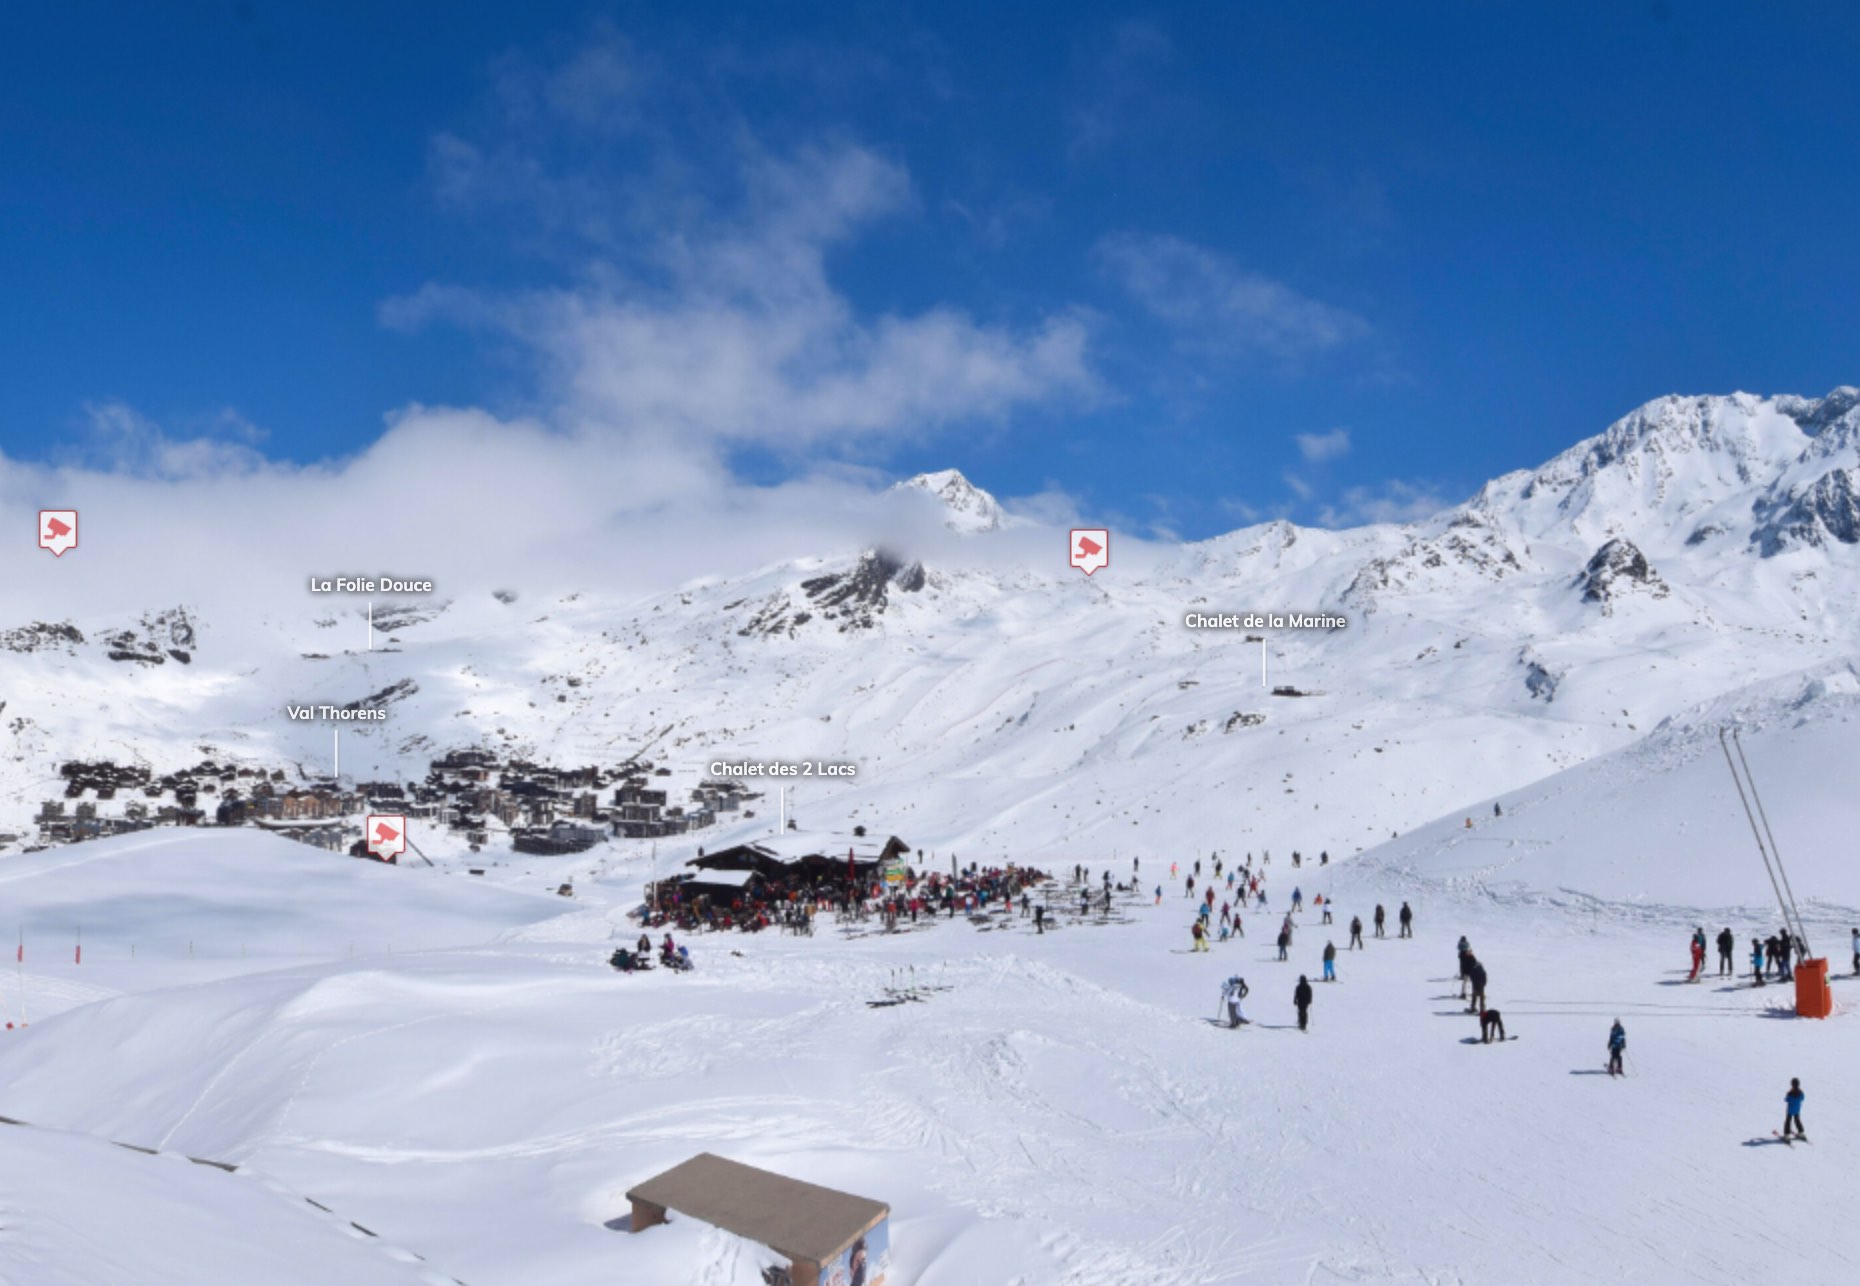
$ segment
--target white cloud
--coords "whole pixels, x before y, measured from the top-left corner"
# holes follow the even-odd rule
[[[828,278],[826,254],[872,221],[908,206],[911,186],[903,167],[863,147],[807,148],[787,157],[758,156],[745,166],[743,209],[735,216],[662,231],[649,272],[610,267],[579,287],[500,297],[439,284],[383,305],[383,322],[404,328],[445,321],[496,329],[522,340],[537,357],[551,395],[568,419],[696,448],[749,443],[786,451],[910,436],[966,420],[999,421],[1021,407],[1091,400],[1098,388],[1088,357],[1088,329],[1080,314],[1061,312],[1020,327],[981,322],[959,309],[937,306],[915,314],[863,317]]]
[[[1352,444],[1348,430],[1340,427],[1321,433],[1299,433],[1294,435],[1295,441],[1305,460],[1312,463],[1324,463],[1344,456],[1351,450]]]
[[[1293,494],[1301,500],[1309,500],[1315,493],[1315,489],[1307,482],[1289,471],[1282,474],[1283,481]]]
[[[1320,510],[1317,520],[1318,525],[1331,528],[1346,528],[1372,523],[1405,523],[1432,516],[1452,504],[1432,484],[1395,479],[1373,486],[1357,486],[1346,489],[1339,501],[1326,505]]]
[[[1184,348],[1215,355],[1238,356],[1257,354],[1291,360],[1336,348],[1370,334],[1369,325],[1352,312],[1315,300],[1278,281],[1242,267],[1226,255],[1178,238],[1124,233],[1106,237],[1096,246],[1095,257],[1101,268],[1153,315],[1173,329]]]

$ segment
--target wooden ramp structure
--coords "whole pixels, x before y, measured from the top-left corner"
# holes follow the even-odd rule
[[[631,1232],[638,1233],[665,1221],[672,1210],[762,1244],[789,1260],[791,1286],[823,1286],[834,1281],[882,1286],[889,1267],[888,1206],[884,1203],[784,1176],[708,1153],[702,1153],[628,1190]]]

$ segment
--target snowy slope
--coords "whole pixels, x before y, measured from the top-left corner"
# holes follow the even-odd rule
[[[1552,867],[1519,875],[1523,889],[1468,875],[1458,818],[1327,869],[1268,867],[1273,910],[1247,913],[1247,939],[1187,954],[1187,899],[1151,854],[1140,872],[1168,895],[1124,897],[1111,923],[1062,911],[1044,937],[1019,917],[942,921],[891,937],[825,922],[815,939],[729,936],[696,939],[697,975],[620,978],[601,966],[644,871],[612,868],[554,920],[523,922],[507,895],[428,870],[399,872],[434,888],[455,884],[495,906],[478,942],[298,961],[180,962],[155,984],[117,948],[40,965],[34,986],[88,978],[118,994],[9,1034],[0,1050],[0,1104],[14,1117],[231,1161],[321,1202],[474,1283],[753,1282],[766,1254],[684,1220],[634,1239],[615,1230],[627,1186],[704,1148],[892,1202],[901,1283],[1108,1284],[1371,1280],[1553,1282],[1594,1278],[1745,1282],[1773,1267],[1781,1245],[1809,1280],[1842,1280],[1860,1266],[1860,1236],[1827,1215],[1825,1194],[1848,1174],[1860,1110],[1842,1090],[1860,1043],[1848,978],[1835,983],[1844,1010],[1825,1024],[1788,1019],[1787,991],[1679,982],[1694,906],[1744,902],[1739,935],[1775,923],[1753,858],[1731,845],[1648,866],[1640,835],[1714,823],[1725,802],[1705,756],[1662,748],[1667,729],[1630,753],[1636,828],[1591,825],[1598,801],[1561,778],[1506,800],[1506,815],[1564,844]],[[1850,738],[1851,695],[1829,674],[1789,719],[1782,693],[1747,698],[1747,747],[1772,799],[1820,932],[1860,903],[1841,864],[1807,860],[1822,832],[1795,819],[1850,816],[1850,790],[1820,773],[1785,791],[1779,777]],[[1289,991],[1331,934],[1307,910],[1289,964],[1275,962],[1268,939],[1293,884],[1338,898],[1340,919],[1411,900],[1420,936],[1343,954],[1340,984],[1320,987],[1311,1034],[1290,1027]],[[1471,935],[1517,1043],[1479,1048],[1450,981],[1454,935]],[[1789,1155],[1770,1140],[1789,1075],[1809,1085],[1812,1147]],[[1252,982],[1254,1027],[1237,1033],[1210,1024],[1219,980],[1238,970]],[[357,937],[391,940],[400,910],[387,900],[351,907]],[[1627,1022],[1631,1077],[1598,1076],[1607,1024]],[[1765,1194],[1762,1202],[1727,1201],[1701,1174]],[[876,1010],[866,1003],[915,984],[922,999]],[[256,915],[276,914],[277,890],[254,897]],[[173,836],[177,860],[205,837]]]
[[[193,1163],[176,1154],[148,1155],[85,1136],[20,1126],[0,1127],[0,1281],[38,1286],[91,1286],[124,1281],[153,1286],[265,1283],[269,1286],[324,1286],[337,1280],[357,1286],[449,1286],[456,1280],[420,1263],[416,1256],[376,1240],[277,1186]]]

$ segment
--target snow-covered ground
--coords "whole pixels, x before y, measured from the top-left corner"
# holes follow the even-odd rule
[[[693,944],[699,971],[621,977],[603,965],[645,870],[615,858],[589,879],[589,857],[508,874],[509,887],[418,866],[398,870],[312,853],[280,842],[133,836],[32,859],[39,865],[3,887],[28,929],[27,994],[64,1010],[0,1036],[0,1113],[60,1130],[236,1163],[241,1175],[191,1168],[168,1202],[256,1201],[255,1179],[313,1199],[426,1262],[397,1262],[478,1285],[756,1281],[768,1256],[686,1220],[633,1238],[614,1225],[630,1185],[704,1149],[892,1204],[896,1281],[938,1283],[1562,1282],[1595,1278],[1748,1283],[1784,1264],[1810,1281],[1841,1281],[1860,1271],[1860,1238],[1836,1213],[1860,1120],[1851,1092],[1858,982],[1839,977],[1840,1012],[1824,1023],[1794,1018],[1788,988],[1684,982],[1685,942],[1693,924],[1770,932],[1778,921],[1768,886],[1719,756],[1716,729],[1736,721],[1808,918],[1838,975],[1847,973],[1846,930],[1860,917],[1851,822],[1860,701],[1845,670],[1819,672],[1726,698],[1676,719],[1639,746],[1465,809],[1349,861],[1293,872],[1275,847],[1268,912],[1249,912],[1246,939],[1189,954],[1180,880],[1193,853],[1140,850],[1142,886],[1107,924],[1061,911],[1049,934],[1014,916],[978,925],[963,917],[895,935],[825,921],[815,938],[716,935]],[[212,1267],[205,1245],[231,1240],[253,1257],[290,1238],[301,1265],[327,1264],[319,1279],[400,1280],[373,1245],[368,1270],[353,1270],[294,1209],[240,1221],[238,1233],[126,1220],[109,1229],[65,1217],[107,1199],[132,1203],[165,1159],[98,1151],[98,1162],[40,1159],[70,1137],[28,1144],[0,1129],[7,1176],[0,1281],[109,1281],[87,1265],[126,1242],[158,1245],[139,1281],[253,1281]],[[1290,992],[1330,936],[1343,946],[1349,916],[1385,903],[1391,938],[1343,954],[1336,985],[1319,984],[1311,1032],[1293,1028]],[[1453,940],[1466,932],[1491,973],[1490,996],[1517,1040],[1487,1048],[1456,997]],[[129,936],[87,924],[80,966],[54,926],[102,883],[145,914]],[[1280,964],[1268,941],[1293,887],[1337,899],[1339,923],[1325,928],[1313,910]],[[1812,1144],[1786,1149],[1772,1139],[1790,1076],[1802,1077]],[[1236,1033],[1214,1023],[1218,986],[1230,972],[1247,976],[1255,1025]],[[1609,1023],[1628,1029],[1629,1077],[1601,1075]],[[572,903],[541,889],[578,862]],[[1418,935],[1394,937],[1396,905],[1416,907]],[[67,1277],[35,1276],[35,1265],[69,1252]],[[914,984],[919,999],[870,1006]]]

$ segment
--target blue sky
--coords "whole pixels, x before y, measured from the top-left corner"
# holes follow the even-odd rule
[[[482,408],[493,422],[657,444],[670,476],[768,484],[824,471],[873,478],[953,465],[1002,495],[1064,494],[1086,518],[1193,539],[1274,514],[1327,524],[1412,514],[1549,456],[1663,392],[1820,392],[1860,380],[1851,302],[1859,292],[1860,21],[1849,6],[1790,4],[931,5],[109,4],[72,0],[9,11],[0,48],[1,453],[13,459],[160,475],[356,456],[415,405]]]

